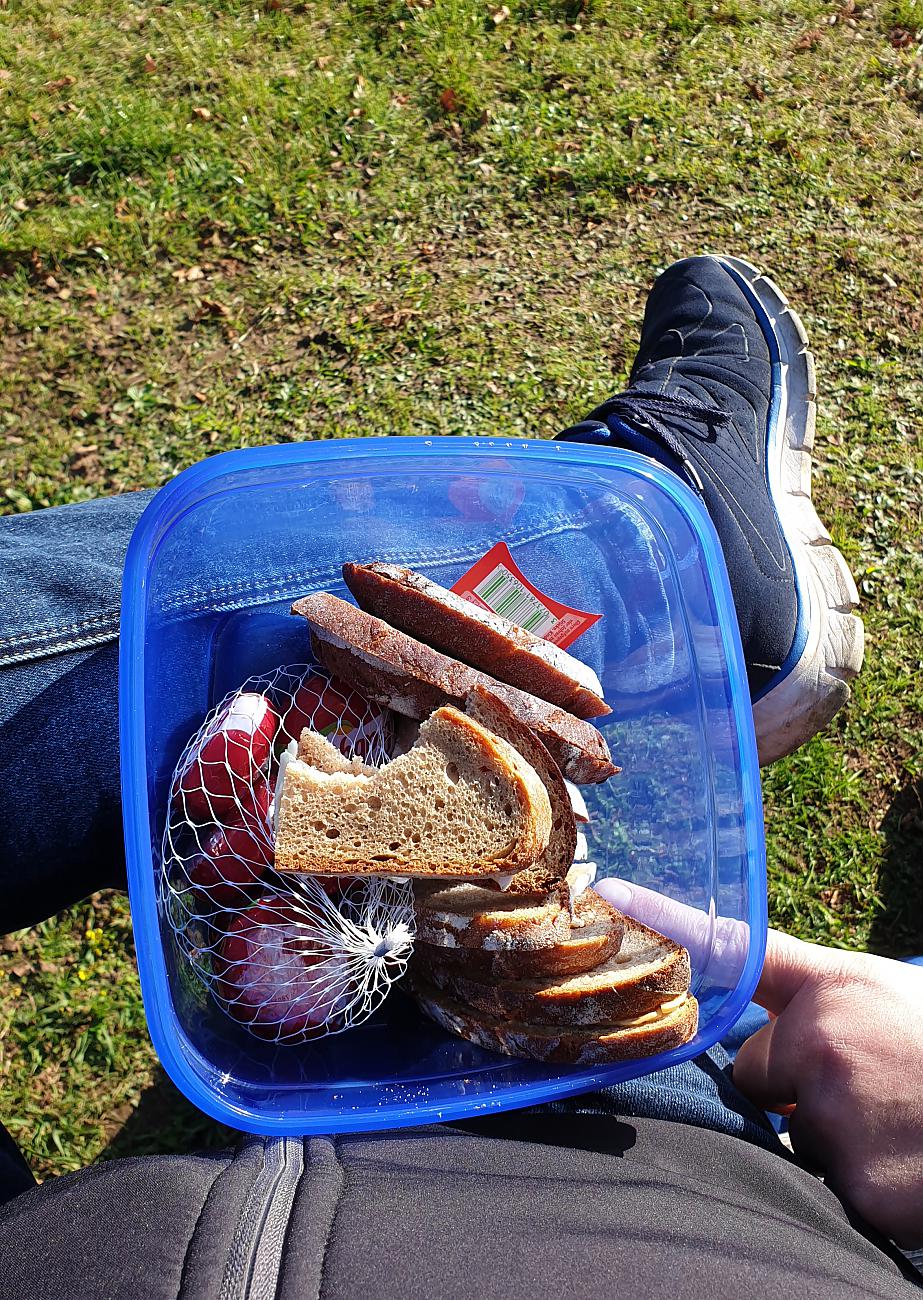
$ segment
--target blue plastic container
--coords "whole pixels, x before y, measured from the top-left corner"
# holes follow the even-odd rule
[[[701,503],[674,475],[634,454],[562,443],[374,438],[291,445],[227,453],[196,465],[165,486],[144,513],[130,545],[124,576],[120,695],[123,797],[129,881],[141,985],[153,1044],[170,1077],[196,1106],[228,1125],[262,1134],[360,1131],[451,1119],[542,1102],[618,1082],[689,1058],[715,1043],[746,1007],[758,978],[766,936],[765,860],[758,767],[745,673],[727,577],[716,535]],[[292,599],[319,589],[346,594],[340,571],[344,560],[404,561],[447,587],[501,539],[529,578],[550,596],[604,617],[571,648],[598,672],[613,712],[601,725],[623,775],[588,788],[590,854],[605,875],[621,876],[701,911],[705,937],[694,954],[693,990],[700,1002],[700,1029],[694,1042],[657,1057],[605,1067],[567,1068],[502,1058],[439,1031],[397,992],[367,1025],[315,1044],[279,1047],[257,1041],[204,998],[158,914],[155,887],[170,777],[183,746],[211,706],[250,675],[309,657],[306,625],[288,613]],[[723,919],[734,923],[734,944],[720,941]]]

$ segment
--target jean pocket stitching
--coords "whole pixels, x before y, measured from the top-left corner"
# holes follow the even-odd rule
[[[98,631],[77,639],[56,640],[52,639],[7,653],[0,650],[0,669],[12,668],[41,659],[52,657],[57,654],[81,650],[118,641],[118,629],[117,625],[112,628]]]
[[[119,615],[117,611],[104,614],[90,616],[78,622],[63,625],[53,624],[25,633],[0,637],[0,648],[20,646],[54,639],[65,634],[72,635],[95,628],[105,627],[113,624],[118,627]]]
[[[279,589],[275,599],[283,599],[283,587],[297,580],[303,580],[313,591],[340,576],[342,566],[338,562],[324,567],[290,572],[261,582],[253,580],[205,588],[188,588],[172,597],[164,605],[164,611],[196,613],[203,603],[218,594],[235,598],[211,605],[212,609],[227,611],[240,607],[244,597],[266,596],[275,589]],[[482,548],[460,547],[417,551],[409,555],[405,552],[388,554],[378,557],[380,562],[405,564],[411,567],[422,564],[443,565],[478,560],[486,551]],[[525,528],[507,533],[503,540],[507,542],[530,542],[580,528],[580,523],[571,517],[552,516],[541,529]]]

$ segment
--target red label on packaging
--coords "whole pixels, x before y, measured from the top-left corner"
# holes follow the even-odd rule
[[[499,542],[454,584],[452,590],[473,604],[489,609],[537,636],[563,648],[567,647],[599,620],[602,615],[589,613],[567,606],[543,594],[522,573],[505,543]]]

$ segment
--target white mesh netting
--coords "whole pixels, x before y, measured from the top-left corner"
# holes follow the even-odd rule
[[[363,878],[295,876],[274,871],[273,797],[281,756],[306,728],[322,733],[346,755],[377,766],[389,760],[394,740],[391,716],[316,665],[292,665],[252,679],[222,699],[188,742],[174,774],[159,877],[159,904],[186,961],[223,1011],[260,1038],[289,1044],[344,1031],[369,1017],[403,972],[411,952],[414,930],[413,894],[409,882],[376,877]]]

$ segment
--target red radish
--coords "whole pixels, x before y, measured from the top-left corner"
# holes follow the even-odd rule
[[[253,811],[253,800],[249,793],[261,769],[269,758],[273,740],[279,725],[279,718],[266,696],[256,692],[242,692],[231,698],[221,709],[206,729],[179,778],[178,789],[182,796],[187,817],[198,823],[231,819],[241,805]]]
[[[315,881],[334,902],[338,901],[342,896],[344,890],[354,877],[332,875],[334,876],[313,876]]]
[[[228,820],[233,824],[241,823],[245,825],[255,824],[255,830],[260,834],[265,834],[271,838],[270,828],[272,823],[273,787],[265,775],[260,771],[255,771],[248,786],[238,790],[239,801],[235,813]]]
[[[271,895],[234,916],[218,948],[219,977],[216,990],[227,1005],[228,1014],[259,1037],[275,1040],[302,1041],[315,1036],[325,1026],[335,1027],[349,1004],[351,991],[348,959],[322,940],[319,922],[312,925],[307,904]]]
[[[282,727],[291,740],[299,740],[302,732],[306,728],[327,736],[336,744],[348,736],[362,723],[362,714],[369,706],[349,687],[335,678],[328,679],[320,674],[311,674],[305,678],[297,690],[288,709],[282,714]]]
[[[266,825],[251,820],[245,824],[215,829],[205,840],[202,851],[194,857],[188,869],[188,878],[206,894],[210,902],[221,908],[242,907],[248,900],[242,890],[259,882],[262,870],[273,863],[273,848]]]

